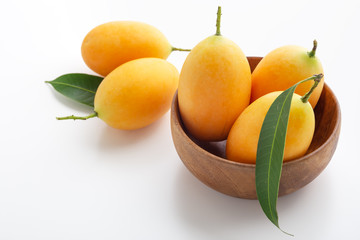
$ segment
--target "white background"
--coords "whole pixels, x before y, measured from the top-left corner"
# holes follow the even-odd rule
[[[222,5],[222,34],[236,42],[248,56],[263,56],[274,48],[289,44],[300,45],[311,49],[313,38],[319,42],[317,54],[324,66],[325,80],[335,93],[340,103],[342,112],[342,126],[339,143],[331,162],[318,178],[304,188],[290,195],[281,197],[278,202],[279,221],[283,229],[295,235],[295,239],[359,239],[360,190],[359,121],[359,80],[359,44],[360,2],[356,0],[328,1],[288,1],[284,0],[270,1],[168,1],[152,0],[112,1],[74,0],[52,1],[0,0],[0,54],[1,84],[0,99],[1,113],[0,136],[0,236],[1,240],[118,239],[293,239],[280,231],[267,220],[257,201],[234,198],[219,193],[205,186],[189,173],[180,160],[172,143],[168,114],[147,128],[129,132],[112,129],[99,119],[83,121],[57,121],[55,117],[73,114],[86,115],[92,110],[64,98],[43,82],[71,72],[93,73],[82,61],[80,47],[85,34],[99,24],[115,20],[133,20],[146,22],[155,26],[165,34],[174,47],[191,48],[201,40],[215,33],[216,6]],[[187,53],[173,52],[168,60],[180,70]]]

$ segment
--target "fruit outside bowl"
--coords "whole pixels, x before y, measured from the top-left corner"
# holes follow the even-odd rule
[[[191,173],[202,182],[211,188],[217,191],[231,196],[249,199],[257,199],[255,184],[255,165],[235,162],[225,159],[225,152],[226,141],[216,142],[206,142],[197,140],[188,133],[183,125],[179,111],[178,102],[178,96],[176,92],[171,107],[171,129],[174,145],[181,160]],[[292,193],[308,184],[312,181],[323,171],[330,161],[335,151],[340,133],[341,117],[340,107],[335,95],[328,86],[325,84],[320,98],[314,110],[315,114],[316,123],[314,136],[311,144],[306,154],[302,157],[284,163],[283,166],[279,189],[279,196]],[[262,58],[260,57],[247,57],[252,71]]]

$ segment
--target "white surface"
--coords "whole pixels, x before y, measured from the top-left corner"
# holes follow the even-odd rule
[[[190,48],[206,37],[215,33],[216,7],[222,5],[222,34],[236,42],[248,56],[262,56],[280,45],[295,44],[311,48],[313,38],[319,41],[318,54],[323,63],[327,83],[335,92],[342,107],[342,127],[339,144],[331,162],[322,174],[310,184],[297,192],[279,199],[278,208],[280,223],[284,230],[294,234],[296,239],[358,239],[360,186],[359,127],[359,41],[360,5],[359,1],[246,1],[125,1],[75,1],[15,0],[1,2],[0,13],[1,118],[0,133],[0,239],[8,240],[75,239],[241,239],[291,239],[273,226],[264,215],[257,201],[239,199],[220,194],[206,187],[191,175],[181,162],[172,144],[168,114],[151,126],[137,131],[127,132],[112,129],[98,119],[83,121],[57,121],[54,117],[72,114],[84,115],[91,112],[88,108],[65,99],[44,82],[66,73],[77,72],[92,73],[81,60],[80,48],[82,39],[89,30],[102,23],[115,20],[134,20],[147,22],[159,28],[175,47]],[[187,53],[173,52],[168,60],[180,69]]]

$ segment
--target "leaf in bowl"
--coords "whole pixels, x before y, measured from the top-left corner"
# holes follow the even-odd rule
[[[278,221],[278,216],[276,207],[279,190],[279,186],[283,160],[286,136],[292,97],[296,87],[301,83],[311,80],[315,80],[314,86],[310,90],[303,98],[306,101],[323,76],[322,74],[318,74],[297,83],[280,94],[271,105],[265,117],[260,133],[257,150],[255,173],[256,191],[259,202],[265,214],[273,224],[281,230]]]

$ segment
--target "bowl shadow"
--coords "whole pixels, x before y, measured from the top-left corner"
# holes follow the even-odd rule
[[[190,230],[206,236],[206,239],[236,239],[241,235],[262,236],[258,231],[260,225],[262,229],[273,229],[275,233],[278,231],[268,220],[264,214],[258,202],[247,199],[237,198],[225,195],[211,189],[200,182],[185,168],[179,168],[177,175],[174,189],[175,209],[177,218]],[[319,187],[319,182],[311,188],[307,188],[290,195],[285,196],[279,199],[277,208],[282,220],[289,218],[293,218],[306,203],[308,207],[304,209],[311,209],[318,213],[325,214],[331,209],[331,205],[327,204],[321,204],[322,208],[314,209],[311,203],[315,201],[320,202],[329,197],[332,189]],[[313,194],[319,189],[322,194],[319,199],[313,199]],[[233,238],[229,237],[233,234]],[[312,212],[307,214],[314,214]]]

